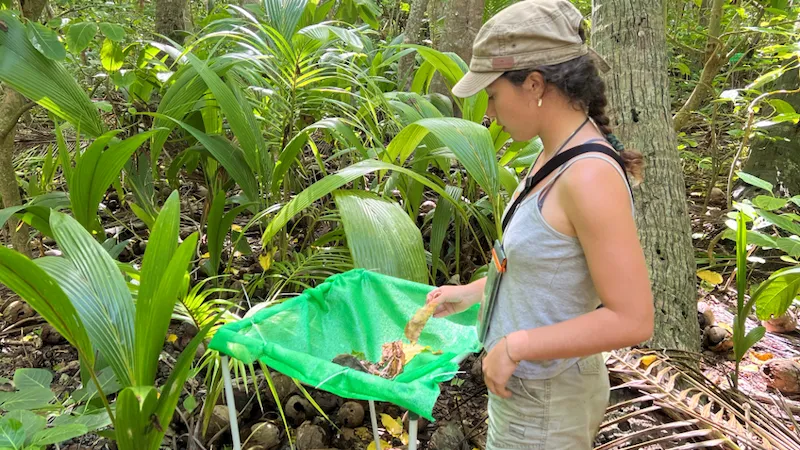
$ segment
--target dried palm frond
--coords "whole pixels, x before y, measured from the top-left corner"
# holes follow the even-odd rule
[[[785,422],[777,415],[744,395],[718,387],[693,365],[698,359],[698,355],[680,352],[635,351],[611,354],[607,364],[611,377],[622,382],[613,389],[629,389],[640,396],[610,406],[600,430],[601,435],[611,435],[611,440],[596,447],[595,450],[660,448],[687,449],[701,448],[790,450],[800,448],[800,436],[791,422]]]

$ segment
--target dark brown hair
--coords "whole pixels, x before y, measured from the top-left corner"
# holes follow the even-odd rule
[[[547,83],[556,87],[569,98],[572,104],[576,107],[586,111],[612,146],[618,151],[625,164],[625,168],[633,177],[636,184],[642,181],[643,165],[643,159],[641,153],[626,149],[613,133],[605,110],[608,103],[606,96],[606,86],[590,56],[585,55],[563,63],[507,72],[501,76],[515,85],[521,86],[528,77],[531,72],[540,72]],[[582,27],[579,34],[585,40]]]

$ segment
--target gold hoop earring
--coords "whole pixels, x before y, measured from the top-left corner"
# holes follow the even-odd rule
[[[538,101],[538,107],[541,107],[542,105],[542,98],[539,98]]]

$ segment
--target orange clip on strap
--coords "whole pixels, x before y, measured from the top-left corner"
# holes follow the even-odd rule
[[[496,268],[499,273],[504,273],[506,270],[506,260],[504,259],[503,258],[502,263],[499,259],[495,249],[492,249],[492,254],[493,258],[492,258],[495,264]]]

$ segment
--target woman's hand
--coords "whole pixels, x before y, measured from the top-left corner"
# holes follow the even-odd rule
[[[437,288],[429,292],[426,300],[426,304],[434,303],[438,305],[434,313],[434,317],[438,318],[461,312],[467,309],[482,298],[475,295],[476,287],[471,285],[463,285],[459,286],[451,285],[445,285]]]
[[[506,387],[509,380],[517,367],[518,362],[511,359],[508,346],[510,341],[505,336],[500,342],[491,349],[482,362],[482,369],[486,386],[490,392],[503,398],[509,398],[512,394]]]

